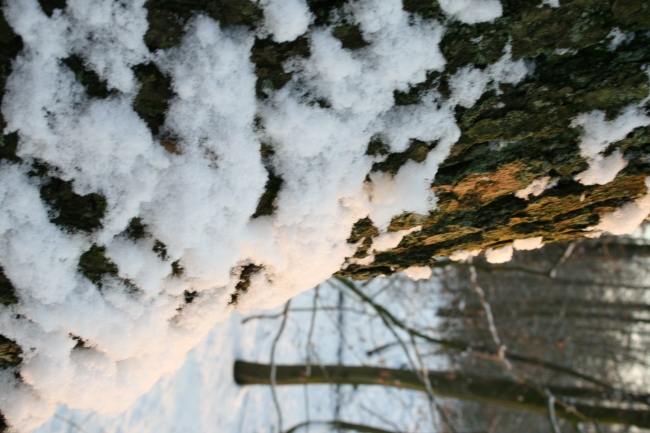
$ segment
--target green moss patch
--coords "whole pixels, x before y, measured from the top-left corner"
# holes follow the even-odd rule
[[[18,132],[8,134],[4,135],[0,134],[0,160],[7,160],[13,162],[21,162],[22,160],[16,154],[17,149],[18,145]]]
[[[90,232],[103,226],[101,222],[106,210],[106,200],[101,194],[91,193],[84,196],[74,193],[71,180],[67,182],[54,177],[50,177],[45,181],[40,190],[41,199],[46,202],[50,209],[50,221],[67,230],[72,231],[81,231]]]
[[[0,268],[0,303],[6,306],[17,303],[18,299],[16,295],[14,286],[11,282],[6,276],[1,266]]]
[[[451,93],[446,80],[448,78],[448,74],[443,74],[437,71],[428,71],[426,80],[423,82],[409,85],[409,89],[406,91],[395,90],[393,93],[394,97],[394,105],[399,106],[410,105],[419,103],[423,94],[431,89],[435,88],[444,98],[448,98]]]
[[[269,177],[266,183],[264,192],[260,198],[255,212],[252,216],[252,218],[257,218],[263,216],[271,215],[277,210],[277,197],[281,188],[284,180],[272,172],[269,172]]]
[[[351,50],[355,50],[363,48],[368,45],[368,42],[364,40],[358,25],[350,24],[345,23],[337,26],[332,29],[332,35],[342,43],[343,48]]]
[[[300,37],[293,41],[281,43],[275,42],[272,38],[260,39],[256,39],[251,52],[251,60],[255,65],[255,73],[257,77],[256,87],[256,91],[258,98],[266,98],[266,91],[279,90],[292,78],[292,73],[286,73],[283,68],[282,63],[293,57],[308,57],[310,53],[308,40],[304,37]]]
[[[101,288],[101,280],[104,275],[117,277],[118,273],[118,267],[105,256],[105,247],[93,244],[90,249],[82,254],[79,261],[78,268],[81,273],[92,282]]]
[[[344,6],[349,0],[307,0],[308,6],[315,18],[314,23],[316,25],[325,25],[332,24],[333,19],[335,16],[335,12]]]
[[[77,56],[71,56],[62,60],[65,65],[72,70],[75,75],[77,81],[85,87],[89,96],[103,99],[116,92],[108,89],[106,81],[100,79],[98,75],[93,71],[86,69],[83,60]]]
[[[372,171],[380,171],[389,173],[395,175],[406,162],[410,160],[420,163],[425,160],[429,152],[435,148],[437,142],[424,142],[416,139],[412,139],[408,148],[404,152],[390,153],[384,161],[375,163],[373,164]],[[373,146],[372,141],[368,151],[370,151],[370,147]]]
[[[260,153],[262,157],[262,161],[268,173],[268,179],[266,183],[264,192],[260,198],[255,213],[250,217],[255,218],[273,214],[277,208],[277,197],[282,187],[283,179],[276,174],[271,159],[275,152],[274,147],[266,143],[261,143]]]
[[[438,3],[434,0],[403,0],[403,9],[408,12],[417,14],[426,19],[433,19],[438,17],[441,13],[441,9]]]
[[[236,26],[241,25],[253,28],[263,16],[262,11],[255,2],[248,0],[149,0],[144,4],[148,11],[147,19],[149,27],[144,39],[150,51],[169,48],[179,44],[184,34],[184,28],[191,17],[198,13],[203,13],[216,20],[223,26]]]
[[[162,242],[158,240],[156,240],[152,249],[153,252],[156,253],[161,260],[166,261],[168,257],[167,249],[166,245]]]
[[[13,341],[1,335],[0,336],[0,369],[4,369],[17,366],[22,362],[22,354],[23,352],[20,346]]]
[[[370,218],[366,217],[357,221],[353,226],[351,235],[347,240],[347,242],[353,244],[362,241],[361,245],[357,249],[354,256],[356,258],[363,258],[367,256],[369,248],[372,246],[373,241],[373,237],[379,234],[378,230],[374,225]]]
[[[183,274],[185,270],[180,263],[180,260],[175,260],[177,261],[172,262],[171,266],[172,268],[172,276],[177,277],[179,277]]]
[[[184,290],[184,300],[186,304],[188,304],[192,303],[195,298],[198,297],[198,292],[194,291],[190,291],[192,292],[186,290],[185,292]]]
[[[135,217],[130,220],[129,224],[126,229],[123,233],[123,235],[132,240],[135,241],[145,238],[147,235],[147,226],[143,222],[141,218]]]
[[[158,135],[161,126],[164,124],[166,112],[169,105],[169,100],[174,96],[171,86],[171,79],[160,71],[153,63],[136,65],[133,69],[136,77],[141,85],[140,89],[133,103],[134,109],[138,114],[146,123],[154,135]]]
[[[69,334],[70,338],[74,341],[75,341],[75,345],[72,350],[78,350],[91,349],[92,347],[87,341],[80,337],[73,334]]]
[[[23,48],[23,43],[21,38],[12,29],[7,22],[2,13],[0,13],[0,95],[1,93],[0,102],[4,95],[4,90],[7,77],[12,73],[12,61]],[[0,135],[0,161],[4,159],[14,162],[18,162],[21,160],[16,155],[18,140],[17,132],[6,135]],[[0,128],[4,130],[6,123],[0,112]]]
[[[236,305],[239,297],[242,294],[247,292],[250,285],[250,280],[252,276],[260,272],[264,268],[258,265],[252,264],[246,264],[242,269],[240,274],[239,281],[236,286],[234,293],[231,294],[231,299],[228,305]]]
[[[66,8],[67,4],[67,0],[38,0],[41,7],[48,17],[51,17],[56,9],[60,9],[62,10]]]
[[[388,155],[390,152],[390,146],[385,142],[384,138],[380,135],[374,135],[371,139],[368,145],[367,149],[365,153],[367,155],[375,156],[382,155]]]

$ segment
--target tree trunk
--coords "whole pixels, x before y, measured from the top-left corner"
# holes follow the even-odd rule
[[[512,381],[450,372],[430,372],[429,377],[434,393],[439,396],[490,404],[543,413],[548,411],[548,399],[530,387]],[[329,365],[320,367],[312,366],[310,376],[306,365],[276,365],[276,385],[328,384],[373,385],[391,386],[425,392],[425,386],[416,373],[412,371],[376,367]],[[575,404],[577,411],[593,420],[606,424],[622,424],[650,428],[650,411],[646,410],[623,409],[595,405]],[[236,360],[234,367],[235,382],[241,385],[270,385],[271,365],[252,363]],[[586,388],[548,387],[555,396],[585,399],[599,399],[599,390]],[[556,415],[571,422],[581,422],[580,418],[556,405]]]

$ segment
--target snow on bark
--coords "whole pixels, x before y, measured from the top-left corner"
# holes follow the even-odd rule
[[[435,256],[465,259],[486,248],[490,262],[505,262],[517,250],[583,235],[587,229],[627,232],[647,216],[647,165],[640,155],[646,143],[648,80],[640,64],[648,61],[646,22],[617,1],[606,14],[592,14],[579,36],[567,42],[563,31],[548,46],[531,42],[521,22],[572,23],[581,6],[568,2],[544,2],[553,8],[522,7],[521,11],[495,0],[442,1],[413,11],[399,0],[359,0],[328,9],[304,0],[216,1],[201,7],[169,2],[68,0],[62,10],[37,0],[9,0],[3,10],[7,23],[0,59],[12,73],[2,79],[4,132],[0,168],[0,265],[16,296],[0,309],[0,330],[13,349],[12,367],[0,371],[0,411],[17,431],[29,431],[51,416],[57,403],[100,411],[122,411],[162,376],[181,367],[187,352],[234,309],[271,308],[337,274],[365,279],[406,269],[413,278],[427,278]],[[617,78],[590,89],[597,68],[573,65],[573,56],[588,56],[587,48],[602,45],[606,61],[619,67]],[[619,41],[615,50],[608,50],[612,28],[639,34]]]

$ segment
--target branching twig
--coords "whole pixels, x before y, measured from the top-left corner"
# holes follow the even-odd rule
[[[296,432],[305,427],[309,428],[308,427],[312,424],[329,426],[332,430],[339,429],[344,429],[347,431],[354,431],[360,433],[396,433],[396,432],[359,424],[351,423],[340,421],[310,421],[301,423],[293,427],[284,433],[292,433]]]
[[[549,419],[554,432],[555,433],[561,433],[561,429],[558,423],[555,413],[555,399],[554,395],[549,391],[551,390],[545,389],[546,393],[548,397],[548,409]]]
[[[308,378],[311,374],[311,353],[313,349],[312,337],[317,313],[317,305],[319,293],[319,284],[314,289],[312,315],[308,333],[306,349],[306,373]],[[307,383],[304,387],[305,399],[305,407],[306,421],[307,433],[309,433],[310,427],[309,393]]]
[[[484,350],[471,347],[465,344],[450,340],[445,340],[432,337],[416,329],[411,328],[391,314],[386,308],[375,302],[346,279],[342,278],[336,278],[339,282],[360,298],[360,300],[373,308],[384,322],[388,321],[395,326],[400,328],[412,335],[422,339],[430,343],[437,344],[447,348],[470,354],[474,356],[493,361],[498,360],[498,354],[493,354]],[[542,360],[521,355],[514,353],[509,353],[509,359],[563,373],[586,381],[602,387],[612,392],[617,391],[610,385],[597,379],[571,369],[567,367]],[[642,402],[646,400],[647,396],[638,395],[629,395],[635,401]]]
[[[567,247],[564,253],[561,258],[560,258],[549,272],[548,275],[555,280],[557,272],[558,268],[566,262],[572,253],[576,245],[576,241],[572,241]]]
[[[85,433],[86,431],[87,430],[83,429],[82,425],[78,424],[71,420],[60,415],[55,413],[54,417],[66,423],[80,431]]]
[[[513,366],[505,355],[507,349],[500,339],[493,316],[491,307],[489,303],[486,299],[485,294],[483,290],[478,283],[476,269],[472,266],[470,266],[470,280],[475,291],[478,295],[481,303],[486,314],[486,316],[490,333],[498,351],[498,358],[508,371],[513,371]]]
[[[276,319],[282,317],[282,312],[277,314],[263,314],[248,316],[242,319],[242,325],[252,320],[269,319]],[[289,310],[290,313],[299,312],[313,312],[315,308],[294,308]],[[353,308],[343,308],[344,311],[347,311],[362,315],[367,315],[368,313],[364,311],[357,310]],[[327,311],[338,311],[339,307],[322,306],[317,309]]]
[[[425,388],[433,413],[433,407],[438,412],[446,428],[453,433],[456,433],[456,430],[448,418],[443,409],[439,404],[433,391],[429,375],[429,371],[424,363],[419,351],[417,344],[413,335],[410,335],[412,345],[420,367],[418,375],[425,386]]]
[[[555,419],[555,414],[554,409],[556,402],[566,410],[572,413],[582,420],[592,422],[588,417],[581,413],[573,406],[555,397],[548,388],[543,389],[521,373],[516,371],[506,355],[507,349],[500,339],[489,302],[487,300],[484,292],[478,283],[477,274],[474,266],[470,264],[471,282],[475,291],[478,295],[481,303],[485,311],[493,341],[498,349],[498,359],[505,369],[515,377],[521,383],[538,392],[540,395],[545,396],[549,399],[549,407],[552,403],[553,412],[551,414],[549,408],[549,417]]]

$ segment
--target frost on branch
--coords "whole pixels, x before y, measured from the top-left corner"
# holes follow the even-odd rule
[[[0,48],[3,134],[0,149],[0,325],[2,358],[0,408],[8,424],[27,432],[52,415],[56,403],[102,411],[121,411],[166,373],[178,369],[188,351],[233,310],[275,306],[334,275],[363,279],[405,270],[415,278],[427,278],[427,267],[440,257],[467,258],[485,249],[495,262],[507,260],[514,250],[606,232],[629,232],[648,215],[649,130],[650,1],[597,0],[533,2],[510,0],[361,0],[161,1],[7,0],[0,23]]]

